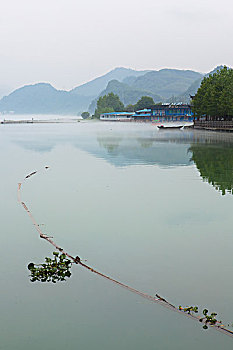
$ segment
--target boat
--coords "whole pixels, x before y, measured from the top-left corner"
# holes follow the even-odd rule
[[[184,125],[158,125],[156,126],[160,129],[180,129],[184,128]]]

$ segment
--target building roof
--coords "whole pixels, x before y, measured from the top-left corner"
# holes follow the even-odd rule
[[[151,107],[152,110],[159,109],[169,109],[173,108],[171,109],[178,108],[191,108],[191,106],[187,104],[178,103],[174,104],[176,103],[171,103],[167,104],[161,104],[155,105]]]
[[[151,115],[151,113],[145,113],[137,114],[137,112],[133,115],[131,116],[134,117],[150,117]]]
[[[133,112],[109,112],[107,113],[101,113],[101,115],[123,115],[121,116],[128,115],[132,115],[135,113]]]
[[[137,109],[136,113],[142,112],[146,112],[144,113],[149,112],[147,113],[151,112],[151,108],[147,109],[149,108],[144,108],[146,109],[138,110]]]

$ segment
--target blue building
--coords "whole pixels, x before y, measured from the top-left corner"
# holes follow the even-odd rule
[[[154,105],[149,108],[142,109],[135,112],[114,112],[104,113],[100,115],[100,120],[105,121],[130,121],[151,122],[160,124],[172,121],[173,122],[183,122],[181,123],[189,122],[193,122],[193,114],[191,110],[191,106],[187,104],[177,103],[178,104],[170,103],[166,103],[162,104]]]
[[[151,121],[157,123],[173,121],[192,122],[193,120],[193,114],[191,110],[191,106],[187,104],[178,103],[176,104],[172,104],[169,103],[165,104],[160,104],[152,106],[151,107],[150,109],[146,109],[138,111],[132,116],[135,120],[140,121]]]
[[[108,113],[104,113],[100,115],[100,120],[105,121],[131,121],[132,119],[133,112],[110,112]]]
[[[141,109],[143,110],[139,110],[135,112],[132,116],[132,118],[136,121],[150,121],[151,123],[151,116],[152,110],[150,109]]]

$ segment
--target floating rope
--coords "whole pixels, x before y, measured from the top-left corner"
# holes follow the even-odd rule
[[[192,319],[200,322],[204,323],[200,317],[193,314],[185,313],[183,310],[176,307],[165,299],[160,296],[161,295],[156,294],[156,298],[146,293],[140,291],[127,285],[104,274],[83,263],[79,256],[74,257],[67,252],[62,248],[57,245],[51,238],[42,232],[39,225],[36,221],[28,207],[21,199],[21,195],[22,181],[18,185],[17,195],[18,201],[22,206],[29,216],[38,233],[39,233],[40,238],[44,239],[52,245],[58,250],[72,260],[76,264],[78,264],[90,271],[126,289],[131,292],[136,294],[148,300],[159,304],[169,309]],[[222,324],[218,323],[218,324],[209,325],[216,330],[226,335],[233,337],[233,332],[229,330]],[[24,178],[24,181],[28,179],[39,171],[33,171]],[[44,169],[49,169],[48,165]]]

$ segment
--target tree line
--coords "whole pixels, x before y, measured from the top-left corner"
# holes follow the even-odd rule
[[[125,106],[124,105],[117,94],[111,93],[108,94],[100,97],[99,97],[95,111],[94,116],[96,118],[100,118],[100,115],[104,113],[115,112],[134,112],[141,109],[148,108],[155,104],[155,103],[152,97],[147,96],[143,96],[139,99],[135,105],[132,104]]]
[[[199,116],[222,117],[233,117],[233,70],[225,66],[220,70],[215,73],[203,78],[201,85],[196,94],[193,98],[193,108],[195,115]]]

